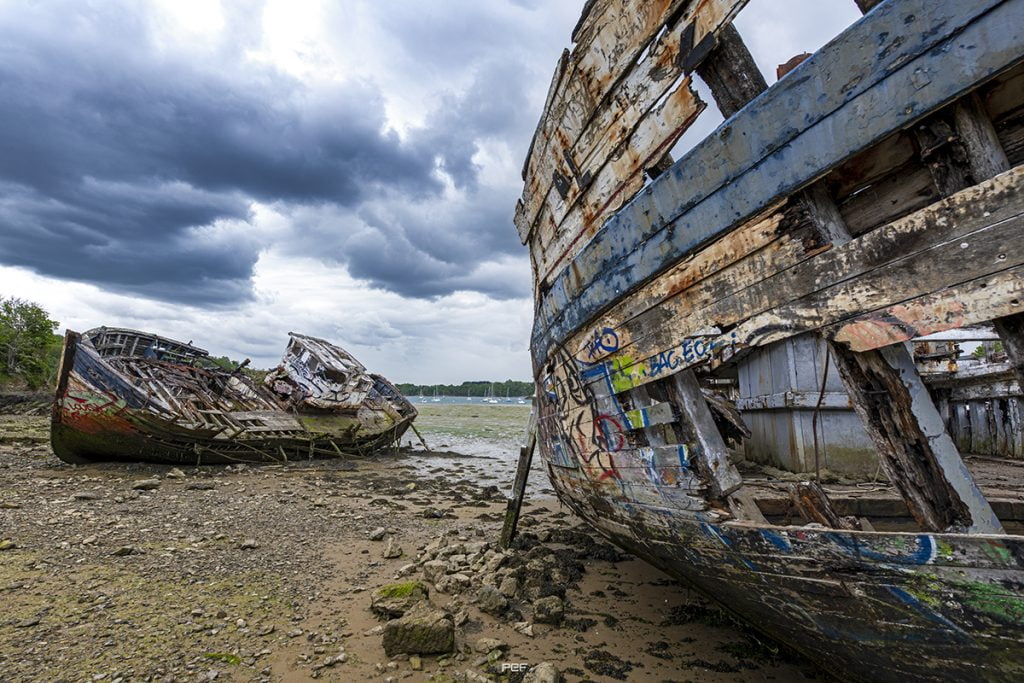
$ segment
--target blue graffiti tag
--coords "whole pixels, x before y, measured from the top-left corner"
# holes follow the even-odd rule
[[[839,547],[844,552],[855,557],[869,559],[877,561],[902,564],[923,565],[933,561],[936,553],[936,544],[931,535],[925,534],[917,535],[915,539],[917,546],[912,552],[901,554],[890,554],[877,551],[862,543],[856,536],[837,533],[829,533],[824,535]]]
[[[614,329],[609,327],[606,327],[601,330],[594,330],[593,337],[586,345],[587,357],[591,360],[600,353],[611,353],[619,349],[619,339]]]

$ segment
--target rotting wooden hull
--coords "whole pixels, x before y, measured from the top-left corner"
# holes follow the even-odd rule
[[[1024,496],[1000,501],[1001,520],[957,451],[904,342],[923,335],[993,321],[1019,379],[1024,379],[1024,12],[1024,0],[935,3],[928,0],[857,0],[858,7],[874,10],[769,89],[730,22],[746,1],[590,1],[573,37],[576,47],[561,57],[524,168],[525,191],[516,209],[516,226],[532,257],[537,302],[531,348],[537,389],[538,447],[558,497],[609,539],[702,591],[773,638],[793,647],[844,679],[1010,681],[1024,677],[1024,536],[1018,535]],[[747,351],[799,336],[812,334],[835,362],[849,399],[877,452],[877,465],[905,506],[908,531],[875,531],[870,519],[841,517],[817,483],[789,488],[800,515],[792,526],[766,520],[721,435],[728,429],[709,409],[700,382],[727,381]],[[692,71],[707,83],[727,121],[678,161],[664,154],[705,107],[690,89]]]
[[[141,461],[180,465],[247,463],[366,455],[396,444],[415,418],[417,411],[400,396],[388,412],[363,408],[340,415],[325,409],[289,413],[284,405],[277,405],[271,392],[252,386],[244,387],[251,395],[233,404],[234,411],[218,412],[218,420],[200,424],[171,409],[144,385],[115,368],[77,333],[67,332],[51,419],[51,444],[56,455],[64,461],[77,464],[94,461]],[[161,368],[167,372],[186,371],[211,381],[218,377],[189,367],[164,364]],[[189,396],[177,396],[177,403],[189,402]]]
[[[553,478],[563,500],[610,540],[712,598],[771,637],[802,653],[841,678],[871,681],[1014,681],[1024,676],[1024,644],[1020,626],[1024,618],[1024,573],[1021,569],[1024,541],[1021,537],[880,533],[707,523],[679,511],[607,498],[581,503],[580,497],[565,494],[574,487],[561,478]]]

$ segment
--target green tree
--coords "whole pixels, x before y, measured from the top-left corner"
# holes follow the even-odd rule
[[[58,322],[49,318],[48,312],[36,304],[14,297],[0,298],[0,360],[3,374],[9,377],[22,380],[31,388],[37,388],[51,382],[55,373],[59,349],[59,337],[54,337]]]

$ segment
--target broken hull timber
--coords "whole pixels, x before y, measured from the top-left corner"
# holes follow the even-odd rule
[[[56,455],[66,462],[78,464],[95,461],[141,461],[179,465],[275,462],[313,458],[366,455],[396,444],[416,416],[415,410],[385,379],[372,379],[391,388],[398,399],[392,412],[400,419],[381,418],[376,428],[366,430],[353,415],[333,415],[325,410],[289,412],[271,392],[223,372],[212,372],[179,362],[160,362],[140,358],[141,346],[135,356],[103,356],[82,335],[69,331],[66,335],[51,422],[51,444]],[[188,394],[189,380],[220,387],[224,403],[212,406],[208,398]],[[171,376],[184,391],[170,398],[166,377]],[[132,338],[140,334],[133,331],[111,330]],[[213,384],[226,378],[231,387]],[[172,409],[188,404],[189,412]]]
[[[1024,673],[1024,460],[1011,461],[1013,491],[995,491],[958,453],[903,343],[926,334],[992,321],[1010,354],[1023,347],[1024,269],[1024,0],[936,3],[925,0],[856,0],[867,15],[768,89],[731,22],[746,1],[589,1],[556,70],[524,168],[524,193],[516,208],[516,227],[533,260],[536,302],[532,352],[537,390],[539,449],[558,497],[606,537],[711,597],[767,634],[848,680],[1020,680]],[[768,514],[778,482],[738,473],[700,384],[730,379],[747,350],[813,334],[828,350],[847,387],[842,403],[855,409],[877,451],[877,470],[888,478],[876,500],[814,485],[789,489],[795,508],[801,492],[819,491],[819,508]],[[665,154],[705,108],[690,84],[697,75],[708,85],[727,121],[677,162]],[[902,515],[882,518],[871,513],[895,505]],[[856,508],[860,519],[834,513]],[[1023,358],[1010,359],[1020,376]]]

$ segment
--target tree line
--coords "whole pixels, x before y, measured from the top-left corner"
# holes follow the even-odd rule
[[[16,389],[38,389],[54,385],[58,368],[63,338],[56,333],[59,323],[49,318],[49,313],[37,304],[14,297],[0,297],[0,386]]]
[[[426,385],[407,383],[396,383],[397,388],[406,396],[432,396],[436,396],[475,397],[485,397],[489,396],[500,397],[522,397],[531,396],[534,392],[533,383],[508,379],[502,382],[478,381],[465,381],[460,384],[434,384]]]

